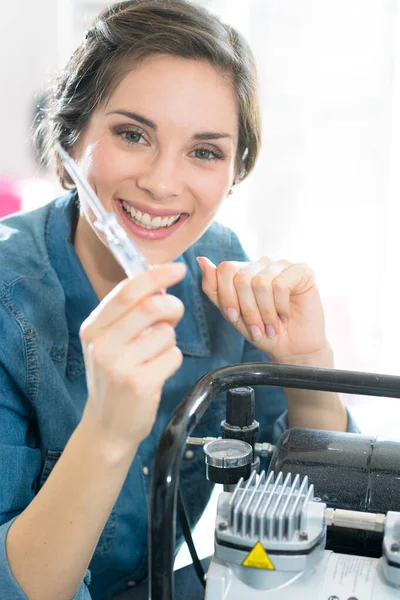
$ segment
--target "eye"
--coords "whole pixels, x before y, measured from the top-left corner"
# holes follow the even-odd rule
[[[138,133],[140,132],[131,131],[127,131],[122,134],[125,139],[130,143],[139,143],[139,142],[142,138],[142,134]]]
[[[129,145],[136,145],[146,143],[146,140],[142,131],[138,129],[133,129],[121,126],[113,128],[113,133],[118,137],[122,138],[123,141]]]
[[[205,148],[207,147],[201,147],[203,148],[198,148],[194,150],[194,156],[199,159],[203,161],[210,161],[219,160],[224,158],[223,154],[215,149]]]

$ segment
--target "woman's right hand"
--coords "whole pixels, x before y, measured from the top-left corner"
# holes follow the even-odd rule
[[[180,300],[169,294],[156,294],[160,290],[172,286],[184,277],[186,270],[182,263],[172,263],[159,266],[139,275],[133,280],[124,280],[107,296],[83,323],[80,332],[86,369],[88,399],[83,418],[99,433],[108,446],[118,451],[133,452],[150,432],[155,420],[165,381],[177,371],[182,363],[182,355],[176,344],[175,327],[184,314],[184,306]]]

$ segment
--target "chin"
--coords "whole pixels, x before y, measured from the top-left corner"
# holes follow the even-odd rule
[[[151,265],[163,264],[175,261],[186,249],[186,248],[180,252],[164,252],[160,249],[158,250],[149,248],[145,248],[140,250],[141,251],[147,262]]]

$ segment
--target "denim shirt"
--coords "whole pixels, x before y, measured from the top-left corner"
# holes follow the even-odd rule
[[[77,211],[75,194],[70,194],[30,213],[14,215],[0,222],[0,372],[0,585],[2,600],[27,600],[25,595],[11,573],[6,554],[6,536],[11,523],[27,506],[46,481],[81,418],[87,397],[85,369],[79,335],[80,325],[98,305],[98,300],[69,238]],[[214,223],[201,238],[178,259],[187,265],[187,274],[184,280],[169,290],[185,304],[185,315],[177,327],[177,343],[184,356],[182,367],[165,384],[155,424],[150,434],[139,447],[119,496],[103,530],[87,572],[73,600],[103,600],[122,591],[147,576],[147,509],[152,462],[159,438],[173,411],[200,377],[214,369],[234,363],[269,360],[252,346],[229,324],[201,291],[201,277],[195,256],[206,255],[216,264],[228,260],[244,261],[246,256],[236,236],[229,229]],[[212,486],[205,480],[201,448],[196,448],[183,459],[179,483],[193,524],[198,520],[209,499]],[[256,417],[260,424],[259,440],[275,442],[287,427],[283,389],[265,386],[256,388]],[[225,416],[225,398],[221,395],[211,403],[194,434],[202,437],[220,435],[220,422]],[[356,426],[349,416],[349,431],[357,431]]]

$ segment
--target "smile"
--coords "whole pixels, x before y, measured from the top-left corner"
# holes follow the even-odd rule
[[[156,216],[150,216],[147,212],[143,213],[139,210],[137,210],[132,206],[126,202],[122,200],[122,207],[127,216],[137,225],[149,230],[170,227],[178,221],[181,215],[182,214],[173,215],[168,217]]]
[[[189,217],[189,214],[185,212],[174,214],[171,210],[167,210],[162,208],[154,209],[149,207],[147,211],[145,206],[141,205],[134,207],[131,202],[121,199],[114,199],[117,214],[121,216],[120,217],[126,229],[137,237],[150,241],[158,241],[166,239],[182,227]]]

